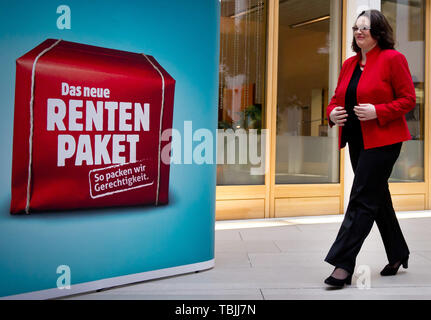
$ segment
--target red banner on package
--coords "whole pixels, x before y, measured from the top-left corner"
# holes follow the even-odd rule
[[[71,209],[168,203],[169,163],[161,162],[161,152],[164,147],[169,147],[171,142],[162,140],[162,132],[172,126],[175,81],[152,56],[57,40],[49,39],[18,59],[16,65],[16,81],[13,150],[11,213],[52,210],[66,210]]]

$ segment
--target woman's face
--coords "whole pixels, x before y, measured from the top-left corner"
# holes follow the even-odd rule
[[[356,31],[354,31],[354,37],[357,44],[360,48],[366,50],[371,48],[378,42],[373,38],[372,38],[370,30],[360,30],[361,27],[366,27],[370,28],[370,22],[369,18],[365,16],[362,16],[357,19],[355,26],[360,29]]]

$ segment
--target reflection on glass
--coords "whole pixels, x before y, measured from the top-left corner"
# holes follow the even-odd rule
[[[225,136],[218,136],[218,155],[223,154],[223,159],[218,158],[217,175],[217,185],[243,185],[264,184],[264,170],[252,170],[261,165],[253,160],[250,149],[259,151],[258,156],[263,160],[265,155],[261,153],[261,131],[264,127],[264,117],[265,111],[264,98],[266,51],[266,1],[260,0],[222,0],[221,5],[220,37],[219,98],[219,129],[225,130]],[[228,160],[234,157],[235,161]]]
[[[278,73],[277,122],[276,155],[276,184],[339,183],[339,165],[338,136],[336,131],[328,128],[326,117],[326,106],[328,102],[328,96],[333,94],[339,70],[340,33],[340,1],[332,0],[285,1],[279,0],[279,40]]]
[[[394,31],[394,35],[396,39],[396,44],[395,48],[405,55],[408,61],[414,84],[416,91],[416,107],[406,115],[406,118],[410,132],[412,136],[412,140],[403,143],[403,145],[400,156],[395,165],[389,182],[419,182],[424,181],[424,101],[425,76],[424,72],[425,66],[424,18],[425,18],[424,0],[412,0],[408,1],[400,0],[382,0],[381,5],[381,10],[388,20]]]

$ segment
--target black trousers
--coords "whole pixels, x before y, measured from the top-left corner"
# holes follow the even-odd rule
[[[388,180],[391,174],[394,165],[400,153],[402,142],[386,146],[364,150],[362,137],[349,140],[349,152],[354,174],[354,178],[347,210],[336,239],[324,260],[336,267],[340,267],[352,274],[355,268],[356,258],[365,239],[371,230],[374,222],[376,222],[382,238],[389,263],[393,264],[407,257],[410,253],[394,211],[388,184]]]

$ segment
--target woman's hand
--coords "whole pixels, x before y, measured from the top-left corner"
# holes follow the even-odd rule
[[[355,106],[354,109],[354,111],[360,121],[365,121],[370,120],[378,118],[377,117],[376,111],[374,105],[370,104],[359,104],[359,106]]]
[[[348,115],[346,111],[343,107],[339,106],[337,106],[331,111],[330,116],[330,120],[334,123],[340,126],[344,126],[344,123],[348,120],[346,119]]]

